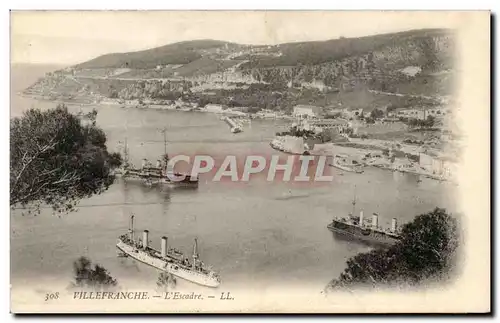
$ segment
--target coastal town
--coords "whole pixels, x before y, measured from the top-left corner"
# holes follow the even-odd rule
[[[297,92],[304,95],[325,97],[314,104],[301,104],[282,106],[244,106],[231,97],[229,102],[219,103],[212,91],[217,88],[232,92],[249,91],[252,86],[271,87],[269,83],[261,82],[251,77],[243,78],[240,73],[225,71],[226,75],[233,75],[234,79],[217,77],[205,78],[198,76],[147,80],[119,77],[124,74],[130,74],[131,70],[126,68],[102,70],[92,70],[69,68],[51,73],[24,91],[22,95],[53,101],[59,101],[82,106],[96,104],[142,109],[172,110],[187,113],[214,113],[228,124],[231,132],[236,135],[255,119],[282,120],[288,129],[284,131],[277,131],[276,136],[269,144],[275,149],[290,154],[326,155],[332,157],[331,165],[345,171],[361,172],[362,167],[372,166],[393,171],[412,173],[438,180],[452,180],[456,174],[460,147],[459,131],[454,120],[454,102],[451,95],[419,95],[373,90],[365,85],[351,81],[340,83],[338,88],[327,87],[321,82],[287,84],[282,94]],[[413,77],[422,71],[419,67],[409,67],[400,71],[401,77]],[[353,96],[365,98],[366,104],[353,100]],[[113,87],[116,82],[123,82],[121,91]],[[167,68],[159,65],[155,71]],[[440,73],[449,77],[450,71]]]
[[[372,166],[395,171],[411,173],[438,180],[453,180],[457,173],[458,156],[460,151],[460,140],[450,126],[450,109],[447,105],[432,108],[376,109],[368,113],[364,110],[332,109],[325,115],[322,108],[311,106],[298,106],[294,108],[295,121],[288,132],[279,133],[271,144],[275,149],[294,154],[324,155],[331,156],[334,161],[332,165],[343,170],[359,172],[360,167]]]

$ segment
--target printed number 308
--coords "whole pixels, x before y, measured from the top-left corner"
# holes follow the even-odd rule
[[[59,293],[57,292],[55,293],[46,294],[46,298],[45,301],[57,299],[59,298]]]

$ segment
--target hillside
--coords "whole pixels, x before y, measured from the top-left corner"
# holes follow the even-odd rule
[[[262,68],[280,66],[315,65],[342,59],[353,56],[358,56],[379,50],[386,46],[397,46],[409,41],[418,42],[423,52],[428,56],[423,58],[425,63],[428,63],[435,58],[434,49],[433,38],[438,37],[448,36],[451,31],[443,29],[424,29],[403,32],[370,36],[355,38],[342,38],[325,41],[320,41],[293,43],[288,43],[277,45],[275,49],[283,53],[280,57],[267,58],[257,57],[249,61],[245,67],[250,68]]]
[[[430,104],[440,101],[440,97],[452,94],[454,67],[454,35],[450,30],[438,29],[423,29],[387,34],[354,38],[342,38],[325,41],[303,42],[264,46],[243,45],[215,40],[199,40],[182,42],[136,52],[107,54],[69,68],[50,74],[26,90],[29,95],[39,95],[52,99],[74,97],[99,101],[105,98],[128,100],[142,99],[155,100],[174,100],[179,98],[204,104],[209,103],[290,111],[292,106],[299,103],[306,103],[324,106],[343,106],[351,109],[362,107],[371,108],[390,105],[405,107]]]
[[[239,55],[237,59],[249,61],[242,65],[242,69],[264,68],[282,66],[315,65],[338,60],[348,57],[361,55],[378,50],[386,46],[396,46],[407,41],[419,42],[420,50],[425,54],[422,58],[423,63],[429,63],[435,58],[433,38],[446,36],[451,32],[443,29],[424,29],[397,33],[352,38],[342,38],[325,41],[318,41],[294,43],[288,43],[272,46],[248,46],[214,40],[200,40],[181,42],[160,47],[136,52],[107,54],[77,65],[76,68],[117,68],[121,67],[136,68],[154,68],[158,65],[181,64],[186,64],[206,56],[217,53],[217,49],[223,48],[227,51],[237,52],[243,48],[248,47],[254,49],[255,53],[247,53]],[[271,53],[282,53],[279,57],[268,56]]]
[[[118,68],[122,67],[142,69],[149,68],[154,68],[158,65],[183,64],[189,63],[203,57],[203,54],[207,54],[212,49],[216,49],[228,45],[237,45],[226,42],[213,40],[198,40],[194,41],[181,42],[141,51],[125,53],[115,53],[103,55],[89,61],[77,65],[74,67],[83,69],[100,68]]]

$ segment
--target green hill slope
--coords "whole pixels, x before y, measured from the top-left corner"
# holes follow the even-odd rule
[[[142,51],[123,53],[115,53],[103,55],[89,61],[76,65],[75,68],[117,68],[124,67],[142,69],[153,68],[158,65],[177,64],[186,64],[203,57],[202,51],[207,50],[214,49],[233,44],[226,42],[214,40],[196,40],[176,43]]]

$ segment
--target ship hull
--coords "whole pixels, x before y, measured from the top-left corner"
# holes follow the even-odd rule
[[[357,227],[348,226],[343,224],[341,224],[339,228],[339,223],[335,224],[331,223],[326,227],[334,233],[339,235],[361,241],[367,244],[373,245],[384,246],[390,246],[395,244],[399,239],[389,236],[385,234],[376,232],[368,228],[364,229]]]
[[[180,266],[173,262],[169,262],[159,258],[153,257],[144,251],[133,247],[121,241],[119,241],[116,246],[121,252],[134,259],[152,267],[162,270],[182,279],[204,286],[214,288],[219,286],[220,282],[216,279],[200,273],[188,270]]]
[[[133,171],[134,172],[129,171],[125,172],[117,172],[115,175],[127,181],[134,182],[138,182],[142,183],[146,185],[162,185],[174,187],[198,187],[198,180],[192,180],[189,175],[179,174],[175,174],[175,176],[185,176],[186,178],[182,180],[178,181],[171,180],[168,176],[150,175],[144,175],[139,172]]]
[[[352,167],[344,165],[342,165],[338,163],[334,163],[330,164],[330,166],[349,172],[360,173],[364,173],[362,172],[364,171],[359,168]]]

